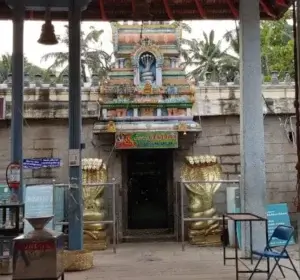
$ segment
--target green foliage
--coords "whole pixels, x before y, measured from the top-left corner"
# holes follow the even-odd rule
[[[6,81],[8,77],[8,76],[12,71],[12,56],[9,54],[4,54],[0,56],[0,83],[2,83]],[[25,73],[29,74],[30,78],[34,80],[34,76],[38,74],[42,75],[43,79],[47,81],[49,77],[48,72],[47,70],[28,62],[27,58],[25,56],[24,61],[24,73]]]
[[[182,42],[183,45],[181,51],[182,56],[185,60],[184,66],[194,68],[186,75],[190,78],[193,78],[197,82],[203,80],[206,72],[211,72],[212,81],[217,81],[220,73],[222,72],[228,76],[231,73],[233,73],[238,70],[238,58],[227,53],[227,49],[223,50],[221,48],[222,40],[215,41],[215,33],[212,29],[209,34],[203,32],[203,36],[204,40],[199,40],[193,39],[191,40],[183,39]]]
[[[98,74],[101,80],[106,79],[111,66],[112,54],[109,54],[102,50],[102,46],[101,37],[104,31],[95,29],[95,27],[91,26],[89,31],[86,35],[83,31],[81,34],[81,68],[82,76],[85,83],[87,80],[87,70],[92,74]],[[42,61],[46,61],[52,58],[53,62],[48,71],[56,70],[61,68],[63,69],[60,73],[59,78],[60,80],[62,76],[68,69],[68,52],[55,52],[46,54],[42,57]],[[59,42],[64,45],[69,46],[69,41],[68,26],[65,26],[66,30],[64,35],[58,38]]]
[[[286,72],[290,73],[293,78],[295,74],[294,63],[294,51],[293,28],[291,24],[287,21],[291,19],[291,12],[287,12],[281,20],[269,22],[269,21],[262,22],[261,27],[261,45],[262,67],[262,71],[265,76],[270,75],[272,71],[278,71],[281,78],[284,77]]]
[[[185,62],[183,64],[185,67],[190,66],[194,69],[188,72],[188,77],[193,77],[196,81],[203,80],[205,72],[212,72],[212,80],[217,80],[218,76],[221,72],[226,75],[229,81],[233,80],[235,71],[239,71],[239,26],[237,22],[234,29],[225,33],[223,39],[215,42],[214,31],[211,31],[209,34],[203,33],[203,40],[182,40],[181,54]],[[294,51],[293,28],[290,22],[293,14],[289,10],[280,21],[265,21],[261,23],[261,48],[262,72],[265,77],[270,77],[272,71],[279,71],[279,78],[283,79],[286,73],[290,73],[291,77],[295,77],[294,60]],[[224,50],[220,50],[224,42],[228,43],[228,48]]]

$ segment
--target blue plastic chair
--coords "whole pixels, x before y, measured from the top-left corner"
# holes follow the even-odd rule
[[[269,280],[277,267],[278,267],[284,279],[285,275],[282,268],[285,268],[294,271],[298,278],[300,280],[299,274],[288,253],[286,249],[292,237],[294,232],[294,228],[290,226],[280,225],[277,226],[272,235],[268,241],[267,245],[263,251],[259,251],[253,250],[252,254],[260,257],[249,279],[250,280],[255,273],[255,272],[259,271],[258,267],[260,263],[263,258],[271,259],[275,259],[275,264],[269,273],[267,280]],[[277,246],[273,247],[270,245],[273,238],[276,238],[280,240],[286,241],[285,245],[283,246],[281,251],[274,249],[279,247]],[[290,262],[292,267],[287,267],[279,264],[281,259],[288,259]]]

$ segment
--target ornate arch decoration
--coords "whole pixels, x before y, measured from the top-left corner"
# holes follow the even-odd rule
[[[156,66],[158,67],[162,67],[164,59],[163,55],[160,50],[159,46],[158,46],[151,40],[147,38],[143,39],[142,39],[140,43],[137,46],[131,55],[131,58],[133,67],[138,67],[139,63],[140,56],[144,53],[147,52],[151,53],[155,56],[156,62]]]

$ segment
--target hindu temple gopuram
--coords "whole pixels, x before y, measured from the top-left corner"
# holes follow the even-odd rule
[[[101,116],[103,122],[98,124],[97,128],[102,132],[117,132],[116,143],[116,149],[123,149],[133,148],[132,144],[137,148],[163,148],[177,148],[177,132],[199,131],[199,124],[193,121],[192,109],[195,99],[195,88],[187,83],[184,70],[180,66],[180,52],[179,48],[181,37],[181,29],[175,24],[154,23],[141,26],[137,24],[113,24],[113,42],[116,59],[116,63],[109,76],[111,78],[100,89],[100,101],[102,105]],[[162,134],[125,134],[129,131],[142,132],[160,131]],[[160,140],[165,141],[162,147]],[[145,139],[149,136],[155,139]]]

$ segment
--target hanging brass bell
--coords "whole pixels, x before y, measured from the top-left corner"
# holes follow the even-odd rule
[[[54,45],[58,43],[58,41],[56,37],[53,24],[52,25],[51,20],[46,19],[45,23],[42,26],[41,34],[39,39],[38,42],[39,43],[45,45]]]

